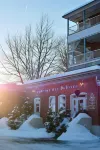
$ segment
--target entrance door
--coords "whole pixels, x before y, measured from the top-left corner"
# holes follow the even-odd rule
[[[40,114],[40,98],[35,98],[34,101],[34,113],[39,114]]]
[[[77,97],[74,95],[72,95],[70,100],[70,104],[71,114],[73,116],[78,112],[82,110],[86,110],[87,108],[87,99],[86,95],[81,95],[78,97]]]

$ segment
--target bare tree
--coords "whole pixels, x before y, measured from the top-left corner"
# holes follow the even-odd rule
[[[68,62],[67,49],[67,39],[64,35],[64,37],[60,37],[59,39],[59,43],[60,43],[58,47],[56,61],[57,62],[56,65],[57,63],[55,70],[56,68],[57,73],[66,72],[67,72],[68,68]]]
[[[49,20],[47,16],[43,16],[40,21],[39,24],[36,25],[36,30],[35,34],[33,34],[31,26],[30,26],[25,29],[25,33],[26,34],[19,36],[10,37],[9,35],[6,42],[9,49],[7,51],[2,48],[1,49],[5,57],[5,58],[1,63],[2,66],[4,71],[1,73],[19,77],[20,77],[22,83],[24,79],[30,79],[30,80],[34,79],[38,79],[38,78],[47,76],[56,72],[55,71],[54,67],[55,65],[55,60],[57,56],[57,51],[60,44],[61,43],[57,40],[56,39],[52,30],[52,24]]]

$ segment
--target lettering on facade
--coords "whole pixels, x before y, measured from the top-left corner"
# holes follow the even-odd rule
[[[37,90],[37,94],[43,93],[47,93],[52,92],[61,91],[70,89],[74,89],[78,88],[78,85],[74,85],[68,86],[69,85],[62,86],[62,85],[58,88],[59,87],[55,88],[53,88],[49,89],[51,88],[41,90]]]

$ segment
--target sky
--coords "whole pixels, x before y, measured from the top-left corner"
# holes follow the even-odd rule
[[[50,20],[54,22],[53,24],[53,28],[54,32],[58,35],[66,35],[67,28],[66,30],[67,25],[66,20],[62,18],[63,15],[69,11],[89,1],[90,0],[0,0],[0,46],[1,44],[4,49],[7,49],[5,42],[6,39],[8,34],[13,35],[14,35],[17,33],[23,33],[26,26],[31,25],[33,29],[34,32],[35,30],[36,23],[38,23],[40,19],[43,14],[47,14],[49,16]]]
[[[63,15],[70,10],[71,10],[83,4],[90,0],[0,0],[0,44],[4,46],[5,46],[5,40],[8,34],[13,35],[17,33],[23,32],[25,28],[26,25],[27,27],[30,23],[35,31],[35,27],[36,23],[38,23],[42,14],[48,14],[50,20],[54,22],[53,26],[56,33],[56,34],[61,35],[67,34],[66,33],[66,20],[62,18],[62,14]]]

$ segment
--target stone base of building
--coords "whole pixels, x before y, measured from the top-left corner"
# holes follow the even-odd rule
[[[43,120],[41,117],[39,118],[31,118],[33,119],[29,121],[29,124],[34,128],[43,128],[44,127]]]
[[[100,126],[98,125],[92,125],[92,131],[91,129],[92,134],[97,135],[95,136],[100,136]]]

